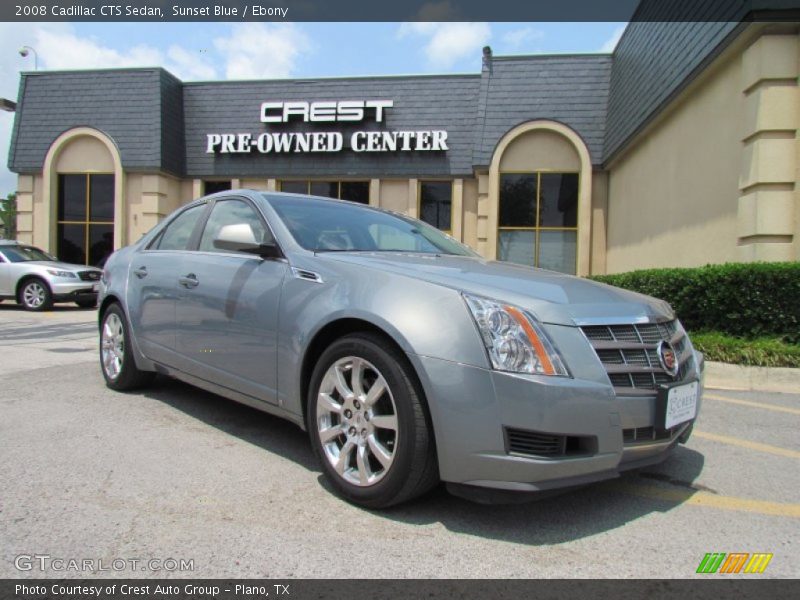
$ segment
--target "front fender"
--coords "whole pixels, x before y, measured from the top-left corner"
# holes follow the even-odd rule
[[[322,273],[323,284],[291,277],[284,282],[280,311],[278,341],[278,373],[279,403],[289,411],[302,415],[301,381],[303,360],[314,337],[326,326],[341,319],[360,319],[384,331],[408,354],[426,356],[481,367],[488,367],[488,360],[479,335],[460,293],[452,289],[407,277],[371,270],[367,273],[341,273],[342,270],[356,270],[354,265],[340,265],[337,273]]]

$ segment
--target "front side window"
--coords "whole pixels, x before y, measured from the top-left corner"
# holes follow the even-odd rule
[[[369,204],[369,181],[334,181],[312,180],[286,180],[280,182],[280,190],[284,192],[313,195],[331,198],[347,200],[363,204]]]
[[[500,177],[499,206],[498,257],[503,260],[571,274],[576,274],[577,248],[577,217],[579,178],[578,173],[563,173],[535,172],[531,173],[502,173]]]
[[[452,182],[448,181],[422,181],[420,184],[420,199],[419,212],[421,220],[439,229],[447,232],[451,231]]]
[[[206,207],[206,204],[200,204],[187,209],[170,222],[155,243],[155,247],[160,250],[186,250],[193,231],[198,220],[202,215]]]
[[[114,174],[59,174],[58,180],[57,225],[57,254],[60,260],[71,263],[102,266],[109,255],[113,252],[114,206]]]
[[[199,245],[199,250],[209,252],[231,252],[227,250],[222,250],[215,247],[213,243],[218,236],[220,231],[224,226],[231,225],[247,224],[253,233],[254,239],[261,244],[270,240],[271,236],[256,212],[249,204],[241,200],[231,199],[216,202],[206,223]]]
[[[345,251],[398,252],[477,256],[473,251],[431,226],[416,220],[364,207],[308,198],[296,198],[276,196],[266,197],[299,245],[308,250],[320,252]]]

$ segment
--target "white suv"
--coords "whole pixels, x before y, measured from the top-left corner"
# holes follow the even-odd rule
[[[78,306],[88,308],[96,305],[98,287],[102,271],[96,268],[60,262],[39,248],[14,241],[0,241],[0,301],[7,299],[15,300],[27,310],[38,311],[48,310],[54,302],[75,302]]]

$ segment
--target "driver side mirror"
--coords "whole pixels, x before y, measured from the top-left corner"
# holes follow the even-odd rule
[[[263,258],[274,258],[280,256],[280,252],[274,241],[267,243],[259,243],[256,239],[251,226],[245,222],[238,224],[232,224],[221,227],[217,236],[213,241],[214,247],[223,250],[248,253],[257,255]]]

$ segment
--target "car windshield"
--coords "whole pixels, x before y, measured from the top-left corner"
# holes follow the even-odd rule
[[[38,248],[30,246],[1,246],[0,250],[9,262],[16,263],[30,261],[51,261],[55,260],[54,258]]]
[[[473,251],[435,228],[420,221],[346,202],[337,202],[309,197],[267,196],[268,200],[279,215],[299,245],[308,250],[319,252],[349,251],[400,252],[470,256],[478,256]]]

